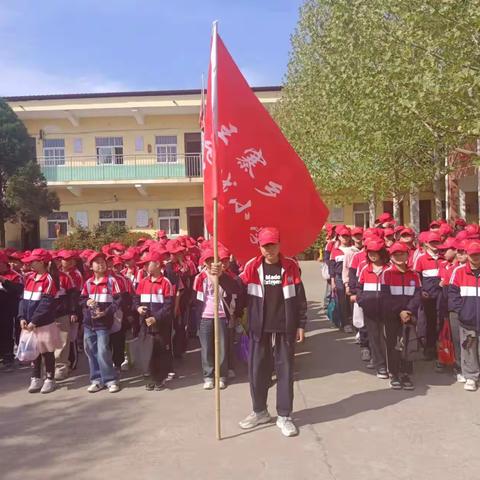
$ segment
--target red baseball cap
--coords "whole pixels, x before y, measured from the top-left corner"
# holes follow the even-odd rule
[[[390,247],[388,251],[389,251],[390,255],[392,255],[395,253],[400,252],[407,253],[410,251],[409,250],[408,246],[404,243],[396,242]]]
[[[262,246],[269,244],[276,244],[280,243],[280,233],[278,229],[274,227],[264,227],[259,231],[258,237],[259,245]]]
[[[213,248],[209,248],[211,247],[207,248],[202,252],[202,254],[200,258],[200,264],[204,264],[208,258],[214,258],[214,252]]]
[[[442,250],[455,249],[457,249],[456,242],[457,244],[457,239],[453,237],[449,237],[445,239],[444,243],[436,247]]]
[[[458,251],[462,250],[463,252],[466,248],[466,242],[467,241],[456,238],[455,239],[455,248]]]
[[[91,251],[90,252],[87,258],[87,262],[85,262],[89,265],[92,265],[93,262],[96,258],[101,257],[105,260],[106,260],[106,256],[103,252]]]
[[[158,239],[165,238],[167,237],[166,231],[164,230],[158,230],[156,235]]]
[[[442,240],[440,234],[437,232],[427,232],[424,239],[424,242],[429,243],[435,242],[439,242],[439,244]]]
[[[441,224],[439,231],[440,234],[443,235],[448,236],[452,234],[453,234],[453,230],[451,226],[449,224],[445,223],[443,224]]]
[[[394,229],[390,228],[385,228],[384,231],[384,237],[391,236],[393,236],[395,233]]]
[[[181,245],[180,241],[176,240],[169,240],[166,245],[166,248],[168,252],[172,254],[179,253],[185,251],[185,247]]]
[[[385,212],[381,214],[376,221],[376,223],[381,223],[381,224],[394,221],[393,215],[387,212]]]
[[[455,220],[455,226],[461,226],[465,227],[467,224],[465,220],[461,218],[459,218]]]
[[[439,228],[441,226],[441,222],[437,220],[435,220],[431,222],[429,226],[430,230],[432,227],[436,227]]]
[[[78,253],[74,250],[62,250],[57,253],[57,258],[60,258],[66,260],[73,259],[78,257]]]
[[[5,250],[10,258],[18,260],[22,260],[22,259],[25,255],[25,253],[21,251],[13,251],[12,253],[8,253],[7,250]]]
[[[23,263],[30,263],[34,261],[50,262],[52,260],[52,256],[51,255],[47,250],[43,249],[34,249],[30,254],[23,257],[22,260]]]
[[[147,255],[144,256],[140,262],[137,262],[139,265],[151,262],[163,262],[167,257],[169,252],[165,250],[159,249],[155,249],[150,251]]]
[[[405,227],[400,231],[400,235],[403,236],[408,236],[406,235],[413,237],[415,236],[415,233],[413,229],[406,227]]]
[[[124,261],[132,260],[137,258],[138,256],[138,250],[134,247],[129,247],[121,257]]]
[[[480,241],[472,241],[471,243],[470,241],[466,247],[466,252],[468,255],[479,254],[480,254]]]
[[[364,231],[363,227],[354,227],[351,231],[351,235],[354,236],[359,235],[363,235]]]
[[[377,252],[385,248],[385,242],[381,239],[371,239],[366,242],[366,251],[373,251]]]
[[[121,257],[119,256],[114,256],[113,258],[113,262],[112,264],[113,266],[118,265],[123,265],[123,261]]]
[[[344,225],[342,225],[336,228],[336,234],[340,236],[351,236],[352,234],[351,229],[348,227]]]
[[[397,234],[404,230],[406,227],[403,225],[399,225],[394,228],[394,233]]]

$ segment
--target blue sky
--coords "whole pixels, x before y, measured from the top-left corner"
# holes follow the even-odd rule
[[[280,84],[285,74],[290,48],[290,37],[298,19],[298,10],[303,0],[37,0],[0,0],[0,96],[58,93],[200,88],[200,75],[208,69],[211,22],[218,18],[220,33],[231,53],[250,83],[255,86]]]

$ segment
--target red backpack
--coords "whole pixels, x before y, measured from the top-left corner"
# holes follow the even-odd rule
[[[448,319],[445,319],[443,327],[439,335],[437,346],[437,350],[438,360],[441,364],[446,365],[452,365],[456,362],[454,347],[452,339],[450,323]]]

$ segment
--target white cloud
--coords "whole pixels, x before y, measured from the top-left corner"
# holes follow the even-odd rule
[[[129,89],[128,85],[121,81],[108,78],[103,75],[96,73],[87,73],[81,76],[69,75],[65,73],[58,73],[58,74],[46,72],[38,68],[24,65],[14,64],[0,60],[0,96],[34,95],[49,94],[78,93],[91,93],[124,91]]]

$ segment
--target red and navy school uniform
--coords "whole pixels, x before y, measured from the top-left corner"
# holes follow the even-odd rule
[[[86,280],[83,287],[80,302],[82,307],[84,326],[92,330],[108,330],[112,327],[115,313],[122,305],[122,298],[121,296],[122,290],[117,280],[113,275],[108,274],[98,280],[93,276]],[[98,318],[92,318],[92,310],[86,305],[89,299],[95,300],[99,309],[106,314]]]
[[[56,296],[57,303],[56,310],[56,318],[58,318],[67,315],[72,315],[76,312],[72,297],[73,292],[74,288],[71,278],[63,272],[59,272],[58,276],[59,286]]]
[[[358,290],[358,276],[361,270],[360,266],[366,264],[367,257],[367,253],[365,250],[361,250],[354,255],[348,272],[349,284],[349,288],[352,295],[356,294]]]
[[[453,272],[458,265],[456,261],[449,262],[443,259],[439,269],[439,274],[441,281],[442,287],[441,298],[439,302],[439,310],[440,318],[444,319],[448,318],[448,294],[450,282]]]
[[[480,334],[480,271],[473,271],[468,261],[466,264],[456,267],[452,274],[448,296],[448,300],[449,310],[457,312],[460,324],[465,328],[474,330]]]
[[[390,313],[398,317],[401,311],[409,311],[416,316],[421,302],[421,281],[419,275],[416,271],[409,269],[404,272],[399,269],[394,263],[387,267],[383,273],[382,286],[382,311],[385,316]]]
[[[330,277],[335,279],[335,283],[338,288],[343,288],[343,282],[342,275],[343,265],[345,257],[345,253],[339,246],[335,246],[332,250],[330,254],[329,263],[329,269]]]
[[[363,310],[365,316],[373,320],[381,320],[381,303],[382,279],[383,271],[389,266],[384,264],[378,273],[373,270],[374,264],[370,262],[367,262],[360,271],[358,283],[357,303]]]
[[[171,339],[173,299],[174,290],[170,281],[162,275],[158,278],[154,278],[150,275],[141,281],[137,287],[133,304],[136,311],[140,306],[148,308],[146,315],[140,316],[140,330],[142,338],[147,334],[153,337],[153,344],[152,355],[150,361],[150,371],[152,378],[156,384],[161,384],[173,369],[172,364]],[[150,326],[146,326],[145,319],[149,317],[155,317],[155,323]]]
[[[37,327],[48,325],[55,322],[56,298],[58,288],[52,276],[46,272],[39,276],[33,273],[26,277],[23,295],[19,305],[19,309],[18,320],[24,319],[28,323],[32,323]]]
[[[146,278],[148,275],[147,269],[143,267],[139,269],[138,269],[135,275],[135,279],[134,280],[133,285],[134,291],[140,283],[142,279]]]

